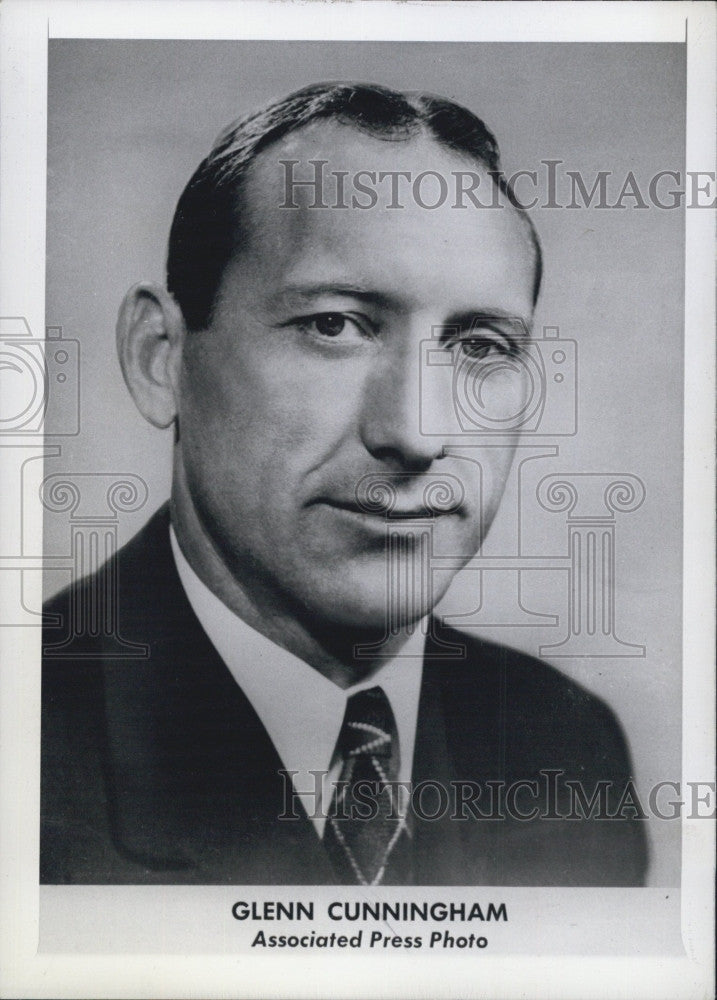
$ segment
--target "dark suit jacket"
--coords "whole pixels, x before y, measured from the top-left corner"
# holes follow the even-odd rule
[[[166,507],[98,573],[58,596],[47,609],[59,623],[44,632],[41,881],[48,883],[328,884],[337,882],[316,831],[302,809],[298,820],[277,820],[285,810],[285,783],[277,773],[283,766],[261,722],[204,633],[185,596],[174,565],[169,540]],[[470,808],[454,809],[455,781],[510,783],[537,778],[542,789],[541,769],[561,771],[558,814],[570,812],[565,780],[581,781],[589,799],[599,780],[611,783],[606,794],[613,812],[631,769],[620,727],[606,705],[544,663],[509,649],[443,628],[427,641],[412,780],[442,783],[452,796],[443,804],[432,790],[425,794],[424,810],[445,814],[434,820],[414,819],[414,880],[416,884],[569,885],[640,885],[647,864],[642,823],[624,819],[475,818]],[[141,656],[128,659],[96,612],[118,600],[121,641],[138,645]],[[441,659],[444,642],[465,649],[460,658]],[[535,804],[531,793],[515,800],[524,813]],[[483,815],[493,814],[484,789],[478,804]]]

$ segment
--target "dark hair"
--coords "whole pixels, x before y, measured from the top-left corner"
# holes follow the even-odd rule
[[[240,190],[248,167],[264,148],[317,119],[333,119],[377,138],[401,141],[425,132],[443,146],[469,156],[484,165],[501,191],[526,219],[536,252],[534,301],[538,295],[542,272],[542,258],[537,234],[501,171],[497,141],[482,120],[466,109],[446,99],[426,94],[404,94],[376,85],[339,83],[311,85],[229,125],[219,136],[208,156],[199,166],[180,197],[170,231],[167,261],[167,287],[179,305],[189,330],[202,330],[210,324],[215,299],[226,265],[240,244]]]

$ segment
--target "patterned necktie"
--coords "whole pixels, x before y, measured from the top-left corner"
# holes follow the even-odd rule
[[[399,781],[399,750],[395,720],[388,699],[380,686],[359,692],[349,698],[338,744],[343,763],[326,822],[324,843],[341,884],[378,885],[385,881],[391,884],[410,884],[410,832],[407,825],[406,793],[388,783]]]

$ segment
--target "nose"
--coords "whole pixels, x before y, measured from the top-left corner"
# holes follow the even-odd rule
[[[400,469],[425,470],[436,460],[442,457],[444,442],[441,436],[430,432],[423,417],[428,409],[443,405],[445,401],[426,398],[428,393],[436,394],[431,385],[421,378],[422,353],[421,348],[422,337],[418,335],[398,336],[379,353],[365,387],[361,418],[361,434],[364,445],[373,456]]]

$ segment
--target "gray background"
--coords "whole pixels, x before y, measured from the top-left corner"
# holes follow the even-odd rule
[[[120,522],[121,540],[130,537],[169,493],[171,434],[145,425],[126,393],[114,354],[116,310],[126,289],[138,279],[162,280],[166,240],[174,206],[184,185],[222,127],[238,115],[309,82],[336,79],[374,81],[402,89],[429,90],[460,101],[482,116],[499,138],[505,170],[542,170],[540,160],[561,159],[565,170],[582,171],[590,188],[597,170],[614,172],[613,201],[630,169],[644,188],[657,171],[684,168],[685,47],[653,44],[533,44],[112,41],[51,40],[49,68],[47,264],[47,321],[81,342],[81,435],[63,440],[61,457],[47,460],[45,472],[134,472],[147,480],[148,505]],[[579,341],[579,434],[572,438],[535,440],[560,445],[560,456],[528,462],[519,517],[526,552],[558,556],[566,554],[565,517],[544,512],[534,500],[537,481],[551,472],[628,472],[643,479],[648,496],[639,511],[617,517],[616,614],[619,637],[648,647],[646,658],[556,659],[556,665],[605,698],[615,709],[629,735],[640,792],[661,780],[680,780],[680,757],[684,212],[627,208],[623,210],[532,210],[545,252],[546,274],[536,324],[560,326],[561,335]],[[550,571],[526,575],[523,598],[532,611],[560,614],[559,627],[501,627],[484,615],[484,634],[531,652],[563,638],[567,595],[564,574]],[[679,824],[651,820],[652,885],[679,885]],[[518,499],[514,476],[484,551],[495,556],[515,551]],[[465,612],[476,604],[477,573],[466,572],[457,579],[441,610]],[[58,556],[69,551],[67,515],[46,517],[45,553]],[[491,600],[509,602],[508,580],[491,573]],[[46,572],[48,595],[68,581],[66,570]]]

